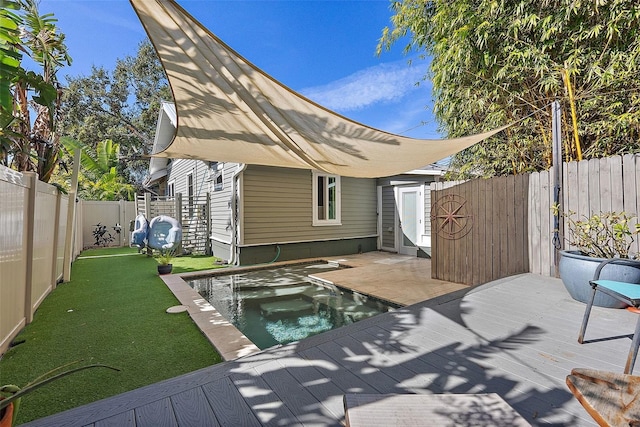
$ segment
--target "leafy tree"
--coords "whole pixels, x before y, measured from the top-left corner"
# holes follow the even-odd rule
[[[0,79],[0,160],[3,164],[12,166],[21,171],[36,171],[42,181],[48,182],[58,162],[59,146],[59,134],[57,126],[61,95],[56,74],[60,68],[72,62],[64,43],[65,35],[59,32],[53,14],[40,15],[37,0],[3,0],[3,8],[0,17],[0,59],[2,73]],[[38,73],[26,70],[20,65],[24,54],[28,55],[39,67]]]
[[[81,150],[81,167],[78,179],[78,196],[88,200],[133,200],[136,192],[134,186],[127,183],[117,171],[117,167],[120,161],[120,145],[110,140],[100,141],[94,150],[81,142],[64,136],[61,140],[66,151],[71,157],[76,148]],[[67,182],[70,178],[68,170],[65,174],[55,177],[55,181]]]
[[[452,164],[462,177],[478,173],[487,176],[518,173],[549,168],[551,160],[551,101],[560,100],[563,106],[563,138],[567,159],[578,158],[581,152],[587,158],[640,151],[640,6],[636,0],[598,0],[586,1],[564,0],[403,0],[393,2],[392,28],[384,28],[378,48],[379,52],[406,36],[411,36],[405,51],[418,51],[432,62],[425,76],[433,81],[434,111],[442,132],[452,137],[480,132],[517,120],[523,120],[497,137],[464,151],[455,157]]]
[[[65,134],[86,144],[95,149],[100,141],[112,140],[120,146],[123,157],[129,160],[116,165],[125,174],[130,182],[140,184],[146,173],[148,166],[148,160],[142,160],[142,156],[151,153],[156,125],[161,99],[171,99],[167,78],[152,46],[148,40],[140,44],[137,55],[118,60],[112,72],[102,68],[93,68],[90,77],[67,77],[69,85],[64,97],[64,128]]]

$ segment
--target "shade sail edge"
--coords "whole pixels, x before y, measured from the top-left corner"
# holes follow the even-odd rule
[[[173,0],[130,0],[148,35],[166,71],[175,101],[177,127],[174,138],[164,151],[155,153],[154,157],[182,158],[318,170],[343,176],[374,178],[395,175],[434,163],[495,135],[513,123],[480,134],[447,140],[416,139],[388,133],[350,120],[311,101],[280,83],[247,61],[211,33]]]

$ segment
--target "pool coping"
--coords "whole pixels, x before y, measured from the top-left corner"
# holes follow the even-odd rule
[[[262,351],[238,329],[221,315],[212,305],[190,286],[186,283],[185,279],[194,279],[198,277],[228,275],[274,268],[291,265],[299,265],[318,262],[333,263],[341,267],[352,268],[348,263],[322,258],[309,258],[248,266],[228,267],[176,274],[160,275],[160,277],[181,304],[188,307],[187,311],[194,322],[225,361],[233,360]],[[332,282],[320,279],[326,283]],[[381,299],[373,295],[367,295],[376,298]],[[390,303],[397,304],[396,302],[389,301]]]
[[[217,351],[225,362],[260,352],[261,350],[234,326],[228,321],[206,300],[185,282],[181,275],[168,274],[159,276],[183,306],[188,306],[187,311],[194,322]]]

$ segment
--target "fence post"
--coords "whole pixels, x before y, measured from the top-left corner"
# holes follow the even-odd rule
[[[65,240],[65,249],[63,271],[63,281],[67,283],[70,279],[71,273],[71,265],[73,257],[74,238],[74,234],[76,231],[77,225],[75,220],[76,204],[79,171],[80,167],[81,149],[75,149],[74,156],[74,165],[70,190],[68,194],[69,198],[67,217],[67,226]]]
[[[52,257],[52,265],[51,280],[52,290],[56,288],[57,282],[57,269],[58,247],[58,243],[60,236],[59,230],[60,228],[61,202],[62,193],[58,189],[56,196],[56,205],[54,219],[54,229]]]
[[[562,146],[561,142],[562,138],[561,131],[561,107],[558,101],[552,102],[552,138],[553,142],[552,151],[552,155],[554,170],[554,185],[553,194],[554,198],[553,202],[557,209],[554,214],[554,235],[553,239],[554,253],[553,265],[550,269],[550,273],[555,277],[559,277],[559,260],[560,256],[559,252],[562,247],[562,242],[559,236],[559,232],[562,219],[560,212],[560,194],[562,186]]]
[[[182,215],[182,193],[178,193],[175,195],[174,202],[174,214],[176,219],[182,224],[183,220]]]
[[[182,216],[182,193],[176,193],[174,200],[174,217],[180,224],[183,230],[183,234],[182,239],[180,243],[176,249],[176,254],[182,254],[183,251],[182,242],[184,239],[185,234],[184,231],[184,222]]]
[[[32,323],[33,317],[32,290],[33,286],[33,269],[34,247],[35,215],[35,207],[37,192],[37,188],[38,174],[31,172],[23,172],[23,175],[28,178],[29,185],[28,196],[28,204],[26,212],[25,224],[26,256],[25,269],[26,267],[25,280],[25,298],[24,302],[25,320],[26,324]]]
[[[120,226],[120,230],[119,234],[120,240],[120,246],[123,247],[127,246],[127,240],[128,235],[126,231],[129,229],[128,224],[124,225],[126,220],[125,201],[121,199],[119,201],[119,219],[116,226]]]
[[[209,192],[207,192],[206,195],[205,219],[206,223],[206,234],[205,249],[205,253],[208,257],[212,255],[211,235],[212,230],[211,219],[211,196]]]
[[[151,201],[151,193],[145,193],[144,196],[144,213],[147,221],[150,223],[152,219],[151,214],[152,216]],[[146,250],[146,252],[148,256],[152,256],[153,252],[151,248],[147,245]]]
[[[144,196],[144,206],[145,212],[144,212],[147,219],[149,222],[152,218],[151,217],[152,212],[151,211],[151,193],[145,193]]]

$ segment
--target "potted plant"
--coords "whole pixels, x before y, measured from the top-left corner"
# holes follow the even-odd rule
[[[158,264],[157,269],[159,274],[164,275],[162,274],[167,274],[171,273],[172,269],[172,261],[175,255],[175,250],[160,250],[160,253],[156,257]]]
[[[72,362],[72,363],[58,367],[42,375],[22,388],[15,385],[8,385],[0,386],[0,427],[10,427],[14,425],[16,420],[20,404],[22,397],[36,390],[45,385],[68,375],[87,369],[101,367],[119,371],[119,369],[100,364],[94,364],[78,367],[64,371],[61,371],[66,367],[79,362]]]
[[[640,225],[633,221],[636,217],[626,212],[607,212],[597,213],[590,216],[577,217],[575,213],[571,211],[567,214],[562,214],[567,223],[569,234],[568,242],[577,250],[565,251],[560,251],[559,270],[560,278],[573,299],[586,303],[590,299],[592,290],[588,282],[593,279],[597,266],[606,259],[617,258],[627,259],[635,256],[629,253],[636,236],[640,231]],[[640,269],[625,264],[609,264],[603,269],[600,275],[601,279],[617,280],[633,283],[640,283]],[[598,293],[594,302],[596,306],[615,308],[624,308],[625,304],[603,293]]]

